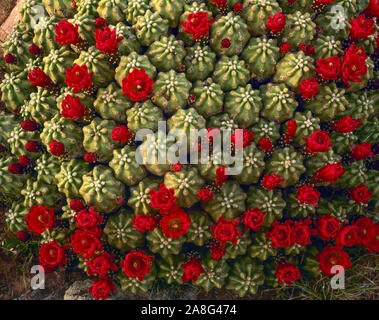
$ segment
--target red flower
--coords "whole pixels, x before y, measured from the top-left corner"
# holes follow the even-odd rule
[[[347,116],[337,121],[332,125],[332,129],[337,132],[344,133],[353,132],[357,127],[361,125],[362,121],[360,119],[356,120],[353,119],[349,116]]]
[[[128,74],[127,78],[122,79],[122,90],[126,97],[130,98],[134,102],[147,99],[149,95],[153,92],[152,86],[154,82],[145,71],[144,69],[134,69]]]
[[[14,64],[16,62],[16,58],[11,54],[6,54],[4,57],[5,62],[8,64]]]
[[[42,205],[38,206],[31,206],[28,213],[25,217],[25,222],[26,220],[28,230],[36,235],[39,235],[46,230],[52,231],[54,220],[55,222],[54,211],[52,207],[48,210]]]
[[[349,81],[356,82],[360,82],[362,81],[360,77],[366,74],[368,70],[367,68],[366,61],[367,57],[363,48],[362,47],[356,48],[354,44],[349,47],[349,48],[346,52],[342,62],[342,68],[341,66],[342,74],[342,79],[345,83],[349,85]]]
[[[91,207],[89,211],[83,210],[81,210],[75,218],[75,220],[78,224],[78,228],[83,229],[89,229],[96,226],[102,222],[103,218]]]
[[[216,169],[216,184],[219,185],[223,185],[224,183],[228,178],[227,172],[227,168],[225,166],[221,166],[221,167]]]
[[[300,84],[299,89],[299,93],[301,94],[304,99],[308,99],[312,98],[320,92],[318,89],[319,87],[319,85],[315,78],[310,78],[312,79],[307,79],[302,81]]]
[[[202,189],[198,191],[198,195],[201,200],[204,201],[208,201],[212,199],[213,197],[213,192],[208,188],[204,188],[206,189]]]
[[[181,209],[180,209],[166,215],[161,219],[160,223],[162,227],[162,233],[166,236],[164,237],[175,239],[181,236],[186,234],[191,222],[191,218]]]
[[[348,225],[350,226],[344,226],[339,232],[336,238],[336,244],[339,246],[344,247],[344,246],[348,247],[356,245],[359,242],[358,235],[359,228],[357,226],[353,225]]]
[[[217,6],[219,10],[225,9],[227,6],[227,0],[209,0],[212,2]]]
[[[240,148],[241,145],[243,149],[244,148],[251,145],[254,136],[253,132],[250,131],[246,129],[242,129],[242,136],[242,141],[239,141],[241,136],[238,133],[236,137],[236,131],[234,131],[231,137],[231,141],[234,146]],[[241,130],[241,129],[237,129],[237,130]],[[236,139],[237,137],[237,141]],[[237,146],[236,144],[237,142]]]
[[[352,148],[352,158],[356,161],[361,160],[365,160],[366,158],[374,156],[374,154],[371,150],[371,144],[369,143],[364,142],[359,145],[353,145]]]
[[[267,152],[272,152],[273,150],[273,146],[271,140],[268,138],[262,137],[264,138],[260,138],[259,143],[259,148],[264,151]]]
[[[287,285],[291,285],[293,281],[295,281],[301,279],[300,270],[293,266],[297,263],[285,263],[283,264],[277,264],[276,267],[277,269],[274,275],[278,278],[277,279],[278,283],[284,283]]]
[[[251,210],[249,209],[241,216],[243,220],[245,227],[245,231],[249,230],[247,229],[251,229],[254,231],[259,231],[260,227],[262,226],[264,222],[264,218],[266,214],[266,212],[260,212],[259,208],[255,208]]]
[[[181,170],[183,166],[180,162],[177,162],[177,163],[170,166],[171,170],[175,171],[173,172],[177,172],[181,171]]]
[[[39,54],[41,50],[40,49],[37,45],[33,44],[29,46],[29,50],[30,54],[34,55],[38,55]]]
[[[132,133],[130,131],[125,125],[121,125],[112,129],[111,133],[112,139],[116,141],[120,141],[121,143],[125,143],[132,137]]]
[[[223,40],[222,38],[221,44],[222,48],[229,48],[231,45],[231,41],[229,39],[225,38]]]
[[[320,75],[322,79],[327,80],[335,80],[338,78],[341,73],[341,62],[339,57],[337,56],[333,56],[326,59],[321,59],[317,60],[317,63],[318,67],[314,70]]]
[[[349,258],[349,255],[339,247],[337,246],[327,246],[329,247],[325,247],[323,251],[315,257],[320,261],[319,266],[320,270],[324,272],[327,276],[331,276],[332,275],[331,270],[333,266],[338,265],[342,266],[346,270],[347,267],[351,267],[353,265],[352,264]]]
[[[316,172],[313,176],[313,180],[319,182],[329,182],[333,183],[341,176],[345,174],[345,170],[346,169],[342,168],[341,162],[336,164],[328,164],[322,168],[316,171]]]
[[[25,167],[29,165],[31,161],[31,160],[28,156],[24,155],[23,155],[19,157],[19,164],[23,167]]]
[[[14,163],[10,163],[10,165],[8,167],[8,171],[13,174],[21,174],[22,172],[22,166],[18,163],[12,162]]]
[[[317,130],[312,133],[311,137],[307,138],[303,138],[304,141],[306,141],[306,152],[313,154],[315,153],[322,152],[327,152],[331,146],[330,143],[330,139],[328,133],[325,131],[321,131]]]
[[[157,224],[157,222],[154,216],[150,214],[145,215],[141,214],[137,214],[135,218],[133,218],[132,222],[135,228],[141,232],[145,232],[148,230],[153,231],[155,228]]]
[[[193,258],[188,262],[186,263],[181,265],[182,268],[184,268],[184,272],[182,276],[182,279],[184,283],[186,283],[190,281],[190,280],[195,281],[199,278],[200,274],[204,273],[205,271],[202,266],[201,261],[195,258]]]
[[[75,98],[73,97],[69,94],[67,94],[61,104],[61,113],[64,118],[66,118],[70,120],[75,120],[84,116],[86,110],[86,106],[85,105],[81,103],[81,101],[79,97]]]
[[[16,235],[17,239],[22,242],[26,242],[30,237],[30,236],[29,232],[25,230],[20,230],[22,231],[18,231]]]
[[[75,44],[80,42],[81,40],[79,36],[78,30],[78,26],[72,24],[66,20],[61,21],[55,25],[55,39],[58,44],[62,45]]]
[[[72,68],[67,68],[66,71],[66,76],[65,83],[71,88],[73,93],[76,93],[82,90],[84,91],[89,89],[92,85],[92,80],[93,72],[89,74],[87,65],[84,65],[80,66],[74,63]]]
[[[276,13],[273,17],[268,16],[266,27],[274,34],[278,34],[285,28],[286,24],[286,17],[284,14],[280,13]]]
[[[121,267],[126,275],[133,278],[137,277],[139,281],[143,281],[146,275],[146,274],[150,274],[151,270],[151,262],[155,257],[147,256],[143,250],[139,250],[141,251],[136,251],[130,252],[125,256],[125,260],[121,263]]]
[[[169,210],[173,208],[177,200],[178,199],[174,196],[175,192],[174,189],[168,189],[163,182],[160,186],[159,190],[157,191],[153,189],[149,191],[150,199],[150,206],[154,208],[158,209],[161,214],[166,214]]]
[[[327,215],[323,216],[318,220],[317,227],[318,232],[322,240],[327,241],[336,237],[339,232],[341,228],[341,225],[339,219],[332,217],[330,213]]]
[[[314,54],[314,46],[312,45],[307,45],[302,43],[299,45],[299,49],[305,53],[306,55],[311,56]]]
[[[297,190],[296,198],[297,198],[300,204],[307,204],[316,207],[318,206],[318,201],[321,194],[318,190],[314,188],[310,185],[302,185],[304,186],[300,186]]]
[[[378,20],[379,18],[379,1],[377,0],[370,0],[369,3],[368,7],[365,10],[365,12],[371,16],[376,17]]]
[[[101,278],[99,279],[92,279],[93,283],[93,284],[89,289],[89,293],[91,293],[96,300],[102,299],[103,300],[107,299],[109,297],[110,293],[116,290],[115,286],[111,280],[107,278]]]
[[[287,124],[287,128],[285,133],[283,137],[283,140],[287,142],[293,141],[292,140],[296,133],[297,129],[297,125],[296,120],[289,120]]]
[[[82,201],[78,199],[74,199],[72,200],[71,200],[69,204],[70,208],[76,212],[80,212],[79,211],[84,209],[84,205]]]
[[[88,267],[88,275],[91,276],[96,275],[103,276],[107,274],[109,270],[115,271],[119,269],[118,268],[112,261],[115,255],[104,252],[102,254],[86,262],[86,266]]]
[[[290,44],[287,42],[283,43],[280,47],[280,54],[283,55],[284,55],[290,51]]]
[[[313,2],[312,7],[317,10],[317,9],[321,9],[322,8],[326,5],[332,2],[337,1],[335,0],[313,0]]]
[[[117,38],[116,29],[111,30],[109,27],[105,27],[103,30],[99,29],[96,29],[95,34],[96,48],[103,52],[105,54],[113,54],[117,52],[118,50],[118,43],[122,41],[123,37],[122,36],[118,37]]]
[[[360,244],[366,246],[374,240],[375,236],[375,225],[370,218],[366,217],[362,217],[355,221],[354,224],[358,229],[357,233],[358,241]]]
[[[206,12],[198,12],[194,13],[190,13],[187,17],[187,21],[181,21],[181,25],[184,27],[184,32],[191,34],[192,34],[192,40],[196,40],[196,39],[205,37],[209,37],[209,31],[210,25],[214,23],[214,19],[208,19],[208,13]]]
[[[355,41],[359,41],[361,39],[367,39],[368,37],[376,32],[374,19],[370,19],[366,18],[364,14],[362,14],[355,18],[350,20],[351,27],[350,32],[350,36],[351,40]]]
[[[45,88],[51,85],[52,83],[51,79],[38,67],[29,72],[28,75],[28,79],[31,84],[31,85]]]
[[[216,225],[211,226],[211,230],[213,231],[214,237],[216,241],[220,242],[220,247],[223,249],[225,246],[226,242],[230,241],[234,246],[237,242],[237,238],[241,236],[241,232],[237,229],[238,223],[236,220],[226,220],[225,217],[219,217]]]
[[[94,153],[88,152],[84,155],[83,159],[84,157],[84,161],[89,162],[87,163],[92,163],[96,161],[96,154]]]
[[[374,227],[375,236],[374,237],[370,242],[366,244],[366,246],[370,252],[379,252],[379,224],[376,224]]]
[[[28,141],[25,145],[25,149],[29,152],[33,153],[38,152],[39,148],[39,143],[36,141]]]
[[[354,200],[357,204],[367,204],[369,200],[373,194],[372,192],[368,190],[367,186],[360,185],[352,189],[348,190],[349,196],[350,194],[350,199]]]
[[[96,18],[95,21],[95,26],[98,28],[102,28],[106,26],[107,25],[107,21],[103,18],[99,17],[100,18]]]
[[[240,2],[236,2],[233,7],[234,12],[238,13],[242,12],[243,8],[243,4]]]
[[[99,252],[103,250],[101,243],[98,237],[94,233],[87,230],[83,231],[84,230],[77,229],[71,236],[71,244],[72,248],[75,253],[83,255],[83,259],[88,259],[94,256],[96,252]]]
[[[282,224],[281,225],[278,221],[274,221],[272,225],[273,229],[265,234],[266,238],[271,238],[272,242],[272,248],[279,247],[289,247],[293,245],[292,228],[293,222],[289,220],[287,220]]]
[[[45,272],[50,272],[57,268],[59,266],[63,266],[61,265],[66,264],[67,261],[65,253],[65,248],[58,245],[57,241],[55,240],[48,243],[46,243],[42,244],[39,250],[39,256],[40,262],[43,267]]]
[[[292,238],[292,242],[300,245],[301,246],[306,246],[307,244],[311,244],[310,237],[310,236],[315,234],[315,230],[311,230],[309,226],[311,224],[311,220],[310,219],[306,219],[304,220],[295,222],[292,226],[292,233],[291,231]]]
[[[37,130],[38,126],[38,125],[35,121],[31,120],[25,120],[27,121],[22,121],[20,125],[21,125],[22,129],[26,130],[27,131],[32,131],[30,132]]]
[[[218,244],[214,243],[211,246],[210,251],[211,249],[211,256],[213,260],[217,261],[223,257],[226,252],[226,250],[221,248]]]
[[[49,145],[50,153],[55,156],[59,156],[65,153],[65,147],[63,143],[58,142],[55,140],[53,140]]]
[[[262,185],[269,191],[276,187],[278,187],[281,183],[285,181],[285,179],[274,174],[269,175],[265,174],[263,178]]]

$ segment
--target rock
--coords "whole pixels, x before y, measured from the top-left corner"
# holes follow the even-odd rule
[[[86,280],[74,282],[66,291],[64,295],[64,300],[95,300],[92,296],[88,291],[88,290],[92,285],[92,281],[89,279]]]

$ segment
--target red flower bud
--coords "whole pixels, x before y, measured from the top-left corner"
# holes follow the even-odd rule
[[[82,201],[78,199],[75,199],[71,200],[69,204],[71,209],[75,211],[75,212],[79,212],[79,211],[84,209],[84,205]]]
[[[92,163],[96,161],[96,154],[94,153],[89,152],[84,155],[84,160],[89,163]]]
[[[233,10],[237,13],[238,13],[242,12],[243,8],[243,4],[240,2],[236,2],[233,7]]]
[[[8,171],[14,174],[21,174],[22,170],[22,166],[18,163],[12,162],[14,163],[11,163],[8,167]]]
[[[225,38],[223,40],[222,38],[221,44],[222,48],[229,48],[231,45],[231,41],[229,39]]]
[[[64,144],[59,142],[55,140],[53,140],[49,145],[50,153],[55,156],[59,156],[65,153],[65,148]]]
[[[4,57],[6,63],[9,64],[14,64],[16,62],[16,58],[11,54],[6,54]]]
[[[98,28],[102,28],[106,26],[107,25],[107,21],[103,18],[99,17],[100,18],[96,18],[95,21],[95,26]]]
[[[30,236],[29,232],[25,230],[20,230],[22,231],[18,231],[16,236],[18,240],[22,242],[26,242],[30,237]]]
[[[39,54],[41,50],[40,49],[37,45],[33,44],[29,46],[29,50],[30,54],[34,55],[38,55]]]
[[[19,157],[19,164],[23,167],[25,167],[29,165],[31,161],[31,160],[28,156],[24,155],[23,155]]]
[[[32,152],[33,153],[38,151],[39,149],[39,143],[36,141],[30,141],[25,144],[25,148],[28,152]]]
[[[35,121],[31,120],[27,120],[22,122],[21,121],[21,125],[22,129],[23,129],[27,131],[34,131],[38,128],[38,124]]]
[[[288,51],[289,52],[291,46],[290,45],[288,42],[286,42],[282,44],[280,48],[280,53],[281,55],[285,55]]]

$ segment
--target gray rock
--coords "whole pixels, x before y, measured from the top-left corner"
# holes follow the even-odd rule
[[[95,300],[92,296],[88,291],[88,290],[92,285],[93,282],[89,279],[86,279],[86,280],[74,282],[66,291],[64,295],[64,300]]]

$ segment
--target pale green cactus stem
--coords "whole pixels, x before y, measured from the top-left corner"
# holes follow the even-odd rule
[[[186,105],[190,90],[192,86],[190,82],[186,78],[184,73],[177,73],[173,70],[168,71],[170,72],[164,73],[159,73],[157,78],[153,85],[153,95],[152,99],[153,103],[157,105],[162,108],[165,113],[169,113],[171,114],[182,108]]]
[[[135,52],[140,52],[141,47],[132,29],[132,27],[128,26],[121,22],[120,22],[115,26],[117,38],[118,37],[124,37],[118,45],[118,52],[120,56],[128,55],[129,54],[134,51]]]
[[[275,144],[275,143],[280,137],[280,133],[279,131],[280,127],[277,123],[273,121],[269,121],[263,118],[261,118],[252,128],[252,130],[254,134],[254,141],[258,144],[261,138],[269,138],[272,143]]]
[[[20,120],[20,119],[17,115],[9,113],[4,113],[0,111],[0,142],[3,146],[8,147],[8,140],[10,136],[10,132],[19,124]]]
[[[130,0],[128,3],[127,7],[124,12],[126,21],[131,25],[133,25],[137,22],[137,18],[144,15],[146,11],[150,8],[149,4],[149,0]]]
[[[126,146],[121,149],[117,149],[113,150],[113,158],[110,162],[109,165],[113,170],[116,178],[121,181],[125,184],[129,186],[134,185],[142,180],[146,175],[146,170],[143,165],[138,164],[135,154],[136,152],[136,147],[130,146]]]
[[[82,51],[78,59],[76,59],[73,63],[80,65],[87,65],[89,74],[93,72],[92,80],[95,87],[105,87],[113,80],[115,72],[111,62],[110,63],[109,58],[96,48],[96,47],[92,46],[86,51]]]
[[[179,18],[182,13],[184,9],[185,1],[183,0],[152,0],[150,3],[153,9],[154,8],[164,19],[168,20],[169,24],[170,27],[173,28],[177,27],[179,22]]]
[[[42,2],[45,8],[50,16],[53,17],[53,16],[61,18],[69,18],[73,16],[76,10],[72,0],[42,0]]]
[[[336,132],[332,132],[330,135],[330,140],[334,150],[339,154],[343,154],[351,151],[351,146],[356,144],[358,140],[358,137],[352,132],[344,133]]]
[[[267,20],[269,16],[273,17],[277,13],[282,11],[279,5],[276,0],[244,0],[243,3],[244,10],[243,11],[242,16],[247,22],[250,32],[254,35],[262,35],[268,33],[269,29],[266,28]]]
[[[131,52],[128,56],[122,56],[120,62],[116,70],[115,78],[120,87],[122,87],[122,80],[127,77],[129,73],[136,69],[144,69],[147,74],[148,74],[150,78],[154,79],[156,75],[156,69],[154,65],[150,61],[146,55],[139,55],[135,52]]]
[[[245,87],[239,87],[235,90],[228,92],[225,97],[224,106],[225,111],[229,114],[231,118],[237,122],[241,128],[246,128],[258,122],[259,120],[259,113],[262,108],[262,100],[260,96],[258,90],[253,90],[251,84],[249,84]]]
[[[159,189],[159,186],[161,182],[157,179],[146,177],[140,181],[137,185],[130,187],[130,195],[128,201],[128,206],[132,208],[136,214],[146,214],[151,213],[157,211],[149,205],[150,199],[149,191],[153,189],[155,190]]]
[[[204,117],[204,118],[208,118],[223,111],[223,102],[224,94],[221,88],[218,84],[213,82],[211,78],[209,78],[203,82],[199,80],[195,82],[192,88],[192,93],[195,97],[195,100],[192,104],[196,109],[198,113]]]
[[[42,154],[37,160],[36,158],[34,169],[36,171],[37,175],[37,181],[41,181],[41,182],[53,185],[56,185],[58,181],[56,177],[60,170],[61,164],[59,159],[49,154]]]
[[[153,104],[150,100],[147,100],[142,103],[135,103],[132,108],[128,109],[126,112],[128,127],[134,133],[141,129],[147,128],[155,131],[158,129],[158,121],[164,121],[163,113],[161,109]]]
[[[205,80],[209,76],[210,76],[213,70],[216,59],[216,54],[207,46],[201,46],[200,44],[196,44],[193,46],[186,48],[186,55],[184,59],[184,64],[186,68],[186,75],[187,79],[191,81],[200,80]]]
[[[65,147],[65,156],[69,158],[74,158],[80,156],[84,153],[83,146],[77,142],[79,141],[83,141],[83,133],[81,128],[74,122],[64,118],[58,114],[53,118],[49,121],[45,122],[43,131],[40,136],[43,144],[49,151],[49,144],[54,140],[58,142],[63,143]]]
[[[239,128],[238,124],[232,119],[230,117],[228,113],[223,113],[211,117],[208,121],[207,126],[207,128],[216,128],[229,129],[233,131]]]
[[[182,64],[182,61],[186,54],[185,49],[184,51],[183,41],[179,40],[175,40],[175,36],[171,35],[169,37],[163,36],[157,41],[153,42],[149,48],[146,53],[152,63],[161,71],[169,71],[170,69],[179,70],[179,68]]]
[[[164,177],[164,182],[167,188],[174,189],[177,200],[176,204],[181,207],[187,208],[191,207],[200,200],[198,196],[197,191],[201,189],[204,184],[204,180],[200,176],[197,169],[192,167],[187,169],[182,168],[179,172],[167,172]]]
[[[331,35],[320,35],[320,36],[316,38],[313,42],[315,52],[314,53],[314,58],[317,60],[322,59],[326,59],[333,56],[339,56],[343,53],[341,41],[335,39],[335,37]]]
[[[14,174],[8,171],[8,166],[13,162],[17,162],[17,159],[13,157],[0,157],[0,196],[6,196],[12,198],[16,198],[20,196],[20,192],[26,183],[27,175],[23,174]]]
[[[33,159],[37,158],[40,154],[36,152],[35,153],[29,152],[25,149],[25,144],[30,141],[40,141],[39,133],[36,131],[30,132],[32,131],[27,131],[22,128],[20,124],[16,125],[9,134],[8,142],[9,148],[12,154],[18,157],[25,155]]]
[[[240,184],[244,184],[248,185],[258,182],[259,178],[263,171],[265,166],[264,157],[264,152],[260,151],[253,142],[251,145],[244,148],[243,153],[244,160],[242,169],[241,173],[234,177]]]
[[[34,181],[34,179],[27,180],[25,188],[21,190],[21,194],[24,198],[23,205],[28,208],[35,206],[44,205],[47,209],[51,208],[58,209],[60,206],[60,200],[62,199],[62,195],[57,190],[56,186],[43,183],[43,182]]]
[[[2,93],[1,98],[5,105],[7,109],[11,112],[21,107],[29,97],[30,93],[36,90],[30,83],[27,78],[27,74],[23,72],[17,73],[5,73],[4,78],[0,85],[0,89]]]
[[[81,196],[89,206],[93,206],[96,211],[107,213],[117,210],[123,203],[125,196],[125,186],[115,178],[112,169],[103,165],[98,165],[89,173],[83,176],[83,183],[79,191]]]
[[[298,105],[297,101],[295,99],[295,94],[284,84],[274,84],[270,83],[265,85],[260,88],[260,91],[262,99],[262,103],[264,107],[261,113],[263,117],[271,121],[275,121],[282,122],[291,118],[294,112]]]
[[[303,138],[311,136],[313,132],[320,129],[319,125],[320,121],[317,117],[314,117],[312,113],[309,111],[307,111],[302,113],[300,112],[296,112],[293,118],[296,122],[297,124],[297,128],[295,136],[293,137],[293,141],[298,145],[302,146],[306,143],[303,139]]]
[[[340,117],[344,114],[349,110],[349,105],[345,95],[345,90],[337,87],[335,83],[331,83],[330,85],[324,85],[319,88],[320,93],[311,101],[305,104],[304,108],[311,111],[320,118],[321,121],[329,121],[337,117]]]
[[[239,229],[242,234],[242,236],[237,238],[237,241],[235,245],[230,242],[227,242],[224,249],[227,251],[223,257],[223,258],[228,259],[235,259],[239,256],[247,254],[247,250],[251,243],[251,237],[249,232],[244,233],[242,227],[239,227]]]
[[[189,228],[188,228],[186,236],[187,236],[187,241],[194,244],[198,246],[202,246],[209,240],[213,238],[213,234],[210,227],[213,223],[206,213],[202,211],[190,211],[188,213],[191,219],[191,223]]]
[[[163,34],[167,34],[168,30],[168,21],[160,16],[158,12],[152,12],[150,9],[146,11],[144,15],[137,18],[137,22],[133,25],[137,38],[142,46],[149,46],[155,41],[159,40],[160,36]]]
[[[68,20],[71,23],[78,26],[78,32],[80,39],[90,44],[90,45],[94,45],[95,43],[95,32],[96,28],[95,23],[93,16],[86,14],[81,14],[77,13],[73,18]],[[71,47],[75,50],[79,46],[73,46]]]
[[[147,241],[147,245],[150,250],[154,253],[159,253],[162,257],[166,257],[172,255],[176,255],[180,254],[183,245],[186,240],[186,236],[184,235],[179,237],[175,239],[166,237],[159,228],[155,228],[154,231],[149,232],[146,237]]]
[[[302,156],[298,153],[291,147],[287,147],[283,149],[276,149],[272,156],[266,163],[266,168],[267,174],[276,174],[285,179],[285,181],[281,183],[281,187],[286,187],[295,185],[298,181],[300,177],[306,170],[303,164],[303,160]]]
[[[301,81],[313,77],[314,73],[314,61],[311,57],[307,56],[301,51],[295,53],[288,53],[281,59],[277,65],[275,74],[273,78],[273,82],[280,82],[284,83],[293,89],[297,89]]]
[[[226,181],[219,192],[215,193],[212,199],[205,202],[203,200],[202,205],[203,209],[211,216],[214,222],[217,222],[218,218],[222,216],[228,219],[233,219],[240,215],[246,209],[245,202],[247,196],[236,181]]]
[[[219,84],[223,90],[229,91],[235,89],[239,86],[245,86],[250,79],[250,75],[244,60],[240,60],[237,55],[230,57],[222,56],[217,63],[213,74],[213,78],[215,82]]]
[[[60,20],[55,17],[45,17],[39,20],[34,31],[33,43],[39,47],[43,49],[44,53],[48,54],[52,49],[57,49],[61,46],[55,41],[55,26]]]
[[[45,9],[43,5],[42,0],[25,0],[20,10],[20,20],[23,24],[28,30],[32,30],[32,22],[36,15],[42,7],[45,13]],[[35,6],[40,6],[41,8],[37,7]]]
[[[362,91],[364,92],[354,93],[346,96],[347,101],[349,106],[344,113],[344,116],[350,115],[353,119],[361,119],[363,124],[367,124],[365,123],[372,118],[370,117],[375,113],[379,112],[379,93],[374,91],[369,92],[367,91]],[[370,128],[369,126],[366,128]]]
[[[9,228],[12,232],[16,232],[24,230],[28,230],[25,221],[25,217],[26,215],[29,211],[22,203],[18,202],[14,202],[13,201],[12,206],[9,210],[5,212],[5,220]]]
[[[100,0],[98,4],[97,11],[98,15],[103,18],[109,23],[113,25],[115,25],[119,22],[123,21],[124,19],[124,13],[123,13],[126,9],[128,4],[124,1],[120,0]]]
[[[244,49],[241,56],[247,64],[249,70],[252,74],[252,77],[256,78],[260,80],[266,79],[270,77],[274,74],[277,63],[280,58],[279,48],[277,45],[277,39],[269,39],[265,36],[260,38],[251,38],[248,44]]]
[[[264,222],[263,226],[270,227],[275,220],[280,220],[283,215],[283,210],[286,206],[286,202],[282,197],[282,193],[280,189],[276,189],[268,190],[263,188],[259,188],[251,186],[249,189],[247,199],[247,207],[250,209],[259,208],[259,210],[266,213],[264,217]],[[280,173],[276,173],[280,176]]]
[[[126,112],[132,105],[131,100],[127,99],[121,89],[117,85],[116,83],[112,82],[108,87],[104,88],[100,88],[97,93],[97,97],[93,105],[96,111],[103,119],[112,120],[123,123],[126,122]]]
[[[73,159],[66,162],[62,162],[59,173],[56,176],[57,181],[57,185],[59,192],[64,193],[67,198],[78,198],[80,195],[79,190],[82,185],[83,181],[82,179],[83,175],[87,174],[90,170],[89,164],[83,160],[79,159]]]
[[[112,158],[112,153],[113,149],[121,146],[121,142],[112,139],[112,135],[111,130],[117,126],[116,122],[112,120],[102,120],[101,118],[95,117],[89,125],[83,127],[83,133],[84,135],[83,146],[87,153],[88,152],[96,153],[97,157],[100,162],[109,162]]]
[[[87,15],[94,16],[94,17],[98,15],[97,12],[98,2],[99,4],[100,0],[81,0],[81,1],[77,3],[77,6],[78,14],[83,15]]]
[[[361,161],[356,161],[348,165],[343,165],[343,166],[345,170],[345,174],[338,178],[336,182],[336,186],[348,189],[357,187],[357,186],[361,184],[365,184],[365,182],[367,179],[367,171],[368,171],[363,160],[359,160]]]
[[[26,108],[30,114],[34,121],[38,122],[39,124],[43,124],[43,123],[52,119],[56,115],[60,113],[60,111],[56,105],[57,96],[48,91],[43,88],[39,87],[37,92],[31,93],[30,98],[26,106]]]
[[[249,39],[248,25],[244,21],[239,15],[234,15],[231,11],[225,16],[218,18],[215,23],[211,25],[210,32],[210,44],[214,52],[220,55],[226,55],[228,56],[239,55],[242,51]],[[222,40],[227,39],[230,41],[230,46],[226,48],[222,46]]]
[[[297,11],[296,13],[287,15],[286,22],[286,26],[281,36],[282,42],[288,42],[293,48],[297,48],[301,43],[306,44],[310,44],[316,33],[316,24],[312,20],[312,18],[309,12],[304,13]]]

